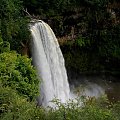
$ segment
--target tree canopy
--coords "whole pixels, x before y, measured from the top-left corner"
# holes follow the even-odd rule
[[[27,42],[25,41],[29,40],[29,33],[30,35],[28,28],[28,20],[24,15],[23,9],[22,2],[21,0],[1,0],[0,5],[0,33],[3,40],[4,41],[8,41],[10,43],[11,47],[11,49],[13,49],[19,51],[20,51],[21,44],[19,43],[23,42]]]

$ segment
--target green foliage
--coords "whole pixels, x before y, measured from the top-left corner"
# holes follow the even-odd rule
[[[51,109],[48,114],[49,114],[49,116],[50,120],[55,120],[53,119],[61,120],[65,120],[63,119],[68,120],[115,120],[119,119],[119,116],[117,116],[113,115],[115,111],[114,112],[114,108],[113,106],[115,105],[111,105],[106,99],[101,99],[103,98],[97,100],[94,98],[85,99],[85,98],[83,99],[79,98],[82,99],[79,101],[78,99],[73,101],[69,101],[69,103],[65,104],[61,104],[59,100],[55,100],[54,102],[56,105],[56,109]],[[119,110],[115,113],[119,114]],[[117,103],[117,106],[119,106],[119,103]],[[81,101],[81,105],[80,106],[80,101]]]
[[[76,68],[76,67],[82,71],[90,71],[95,70],[99,72],[100,71],[109,71],[113,72],[114,71],[119,72],[120,70],[120,61],[120,35],[119,12],[119,8],[114,6],[114,4],[119,4],[119,0],[51,0],[28,0],[24,0],[23,3],[26,9],[28,7],[28,11],[32,14],[33,13],[41,18],[45,19],[50,24],[54,31],[56,35],[60,37],[63,36],[70,36],[71,34],[71,29],[74,28],[74,32],[73,33],[75,37],[74,39],[75,43],[71,47],[73,52],[71,53],[65,53],[67,66],[70,66]],[[75,47],[75,46],[80,48],[74,51]],[[73,39],[71,36],[71,40]],[[73,55],[76,54],[78,55]],[[72,55],[72,60],[71,58]]]
[[[23,10],[23,6],[28,9],[31,14],[40,15],[40,18],[49,19],[52,21],[52,26],[54,26],[54,30],[58,36],[69,35],[71,34],[71,27],[75,28],[75,33],[76,39],[75,43],[69,44],[69,48],[65,49],[66,54],[64,54],[66,59],[67,67],[75,68],[77,70],[81,72],[99,71],[110,70],[119,70],[120,61],[120,28],[119,23],[115,22],[110,12],[107,11],[107,6],[117,0],[23,0],[23,4],[20,0],[1,0],[0,3],[0,114],[0,119],[3,120],[42,120],[120,120],[120,103],[111,104],[107,101],[103,102],[99,102],[91,98],[82,102],[85,103],[80,107],[78,103],[70,102],[63,105],[58,101],[54,101],[57,107],[55,109],[51,108],[47,111],[40,107],[36,107],[34,103],[29,101],[35,100],[39,90],[39,81],[37,78],[36,73],[34,69],[31,65],[31,60],[27,58],[13,52],[9,52],[10,48],[19,51],[21,48],[21,43],[27,43],[29,39],[29,35],[28,26],[29,19],[24,16]],[[111,10],[113,10],[118,18],[118,8],[116,8]]]
[[[0,45],[0,53],[5,52],[9,52],[10,50],[10,46],[9,42],[5,41],[3,42],[1,42]]]
[[[9,87],[4,87],[0,86],[0,119],[3,120],[14,120],[12,119],[19,120],[60,120],[119,120],[120,118],[119,114],[120,112],[120,108],[119,110],[120,103],[112,104],[111,104],[107,101],[104,99],[96,100],[95,98],[83,99],[82,100],[82,104],[80,106],[79,102],[81,101],[81,98],[80,101],[77,99],[74,101],[69,101],[68,103],[64,104],[63,104],[58,100],[53,100],[53,102],[56,106],[54,109],[49,107],[48,110],[45,110],[45,109],[41,107],[37,107],[34,102],[29,102],[27,99],[22,96],[18,95],[18,92],[14,90]]]
[[[77,38],[75,42],[75,44],[81,47],[86,46],[88,45],[89,47],[90,43],[90,40],[88,40],[85,38],[80,36],[80,37]]]
[[[20,51],[21,42],[25,42],[24,43],[28,40],[29,40],[29,33],[30,35],[28,28],[28,22],[29,22],[27,18],[23,16],[23,9],[21,0],[1,0],[0,5],[0,29],[3,41],[6,41],[10,43],[11,47],[11,49]]]
[[[5,52],[9,52],[10,50],[10,44],[6,41],[2,42],[4,41],[2,39],[0,35],[0,53]]]
[[[101,45],[97,47],[99,47],[100,54],[102,54],[104,56],[109,56],[107,57],[111,56],[115,58],[116,58],[120,59],[120,33],[119,35],[120,31],[120,25],[116,25],[118,26],[113,26],[108,29],[104,30],[100,32],[100,36],[101,40],[99,44]]]
[[[120,118],[120,111],[119,113],[120,109],[120,101],[117,103],[113,104],[113,108],[112,109],[113,115],[114,117],[118,117],[119,120]]]
[[[106,70],[103,60],[104,62],[104,60],[100,58],[100,56],[95,52],[97,51],[93,51],[92,48],[90,50],[89,47],[83,46],[86,44],[82,44],[80,48],[80,44],[79,46],[76,40],[75,44],[70,45],[66,44],[68,45],[64,45],[64,47],[61,47],[64,52],[63,53],[65,60],[66,64],[66,68],[71,71],[74,72],[74,71],[79,74],[82,73],[90,74],[93,73],[99,73],[103,71],[105,71],[105,68]],[[78,43],[79,41],[81,39],[78,39]],[[110,70],[109,68],[108,72]]]
[[[38,94],[39,84],[39,80],[37,79],[36,72],[31,64],[31,60],[24,56],[19,55],[14,52],[7,53],[3,52],[5,53],[0,54],[0,79],[3,86],[8,86],[12,88],[13,89],[17,90],[19,94],[27,97],[31,100],[34,100]]]
[[[45,116],[45,114],[44,109],[38,108],[36,107],[35,103],[31,102],[27,102],[29,101],[25,98],[19,95],[18,94],[16,91],[8,87],[0,87],[0,92],[1,90],[0,95],[0,119],[3,120],[14,120],[12,119],[17,120],[33,120],[33,119],[37,120],[39,119],[43,120],[45,119],[41,119],[44,118]]]

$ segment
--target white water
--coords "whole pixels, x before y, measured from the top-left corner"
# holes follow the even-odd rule
[[[64,63],[64,59],[62,54],[57,40],[52,30],[49,26],[49,25],[44,22],[40,20],[34,23],[31,23],[30,28],[32,36],[32,38],[33,38],[31,43],[32,55],[33,64],[37,69],[39,77],[41,77],[42,81],[40,87],[40,96],[38,99],[38,104],[44,106],[44,107],[49,106],[53,106],[53,103],[49,102],[55,98],[59,99],[63,103],[65,103],[70,97],[70,91],[69,87],[68,80]]]

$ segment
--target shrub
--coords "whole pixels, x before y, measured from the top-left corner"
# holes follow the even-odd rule
[[[39,120],[37,119],[41,117],[44,118],[42,117],[46,115],[45,114],[44,109],[39,108],[39,110],[36,106],[35,103],[31,102],[28,102],[27,99],[22,96],[18,95],[18,93],[14,90],[8,87],[0,87],[0,111],[1,115],[0,120],[34,120],[32,119]],[[44,120],[44,119],[40,119],[43,120]],[[40,114],[40,117],[39,116]]]
[[[50,119],[48,120],[118,120],[118,118],[114,116],[113,116],[112,112],[112,108],[108,108],[104,106],[105,107],[101,107],[101,106],[100,102],[99,105],[96,100],[91,98],[88,100],[86,100],[82,103],[85,103],[81,106],[77,103],[79,102],[75,103],[72,101],[69,103],[64,105],[59,102],[60,101],[55,102],[57,105],[57,109],[52,109],[49,113],[49,117]],[[117,111],[118,113],[120,112],[118,111]]]
[[[0,78],[2,85],[6,87],[7,86],[11,87],[13,89],[17,90],[17,91],[20,95],[28,97],[30,100],[34,100],[35,99],[37,95],[39,90],[38,91],[39,87],[39,81],[37,77],[36,72],[34,69],[34,68],[31,64],[31,60],[28,58],[15,53],[16,52],[11,52],[9,53],[5,52],[0,54]]]
[[[72,101],[66,104],[62,104],[58,101],[57,100],[53,102],[56,104],[56,108],[50,108],[47,110],[41,107],[37,107],[34,102],[28,102],[27,99],[22,96],[18,95],[18,93],[14,90],[8,87],[2,87],[1,85],[0,90],[0,106],[1,120],[41,120],[118,120],[120,119],[119,116],[120,111],[119,106],[120,104],[118,104],[112,105],[108,107],[108,105],[104,105],[104,108],[102,104],[106,102],[107,101],[102,101],[101,104],[94,99],[90,98],[89,100],[84,100],[84,105],[82,106],[79,105],[77,101],[76,103]]]
[[[3,42],[3,40],[0,34],[0,53],[2,53],[2,52],[9,52],[10,51],[10,45],[9,42],[5,41]],[[0,33],[1,34],[1,33]]]

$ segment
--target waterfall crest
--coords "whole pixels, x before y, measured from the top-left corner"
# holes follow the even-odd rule
[[[66,71],[64,63],[64,59],[58,43],[57,39],[49,25],[44,22],[40,20],[30,25],[30,29],[32,36],[33,39],[31,41],[31,48],[33,64],[36,68],[38,72],[38,74],[42,80],[40,87],[40,96],[38,100],[38,104],[46,107],[47,106],[53,106],[53,103],[49,102],[55,98],[60,99],[62,103],[64,103],[69,99],[70,93],[69,85]]]

